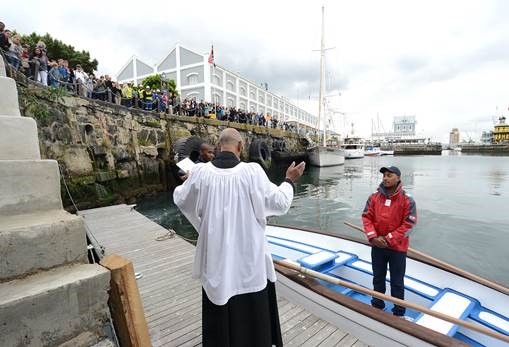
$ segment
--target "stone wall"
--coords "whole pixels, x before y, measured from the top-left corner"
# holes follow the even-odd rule
[[[248,160],[248,146],[255,139],[264,139],[270,148],[277,143],[284,142],[289,153],[303,153],[306,142],[295,135],[281,130],[200,118],[180,116],[131,109],[96,100],[75,97],[57,90],[37,86],[18,75],[17,79],[21,109],[24,116],[33,117],[37,120],[42,158],[58,160],[65,181],[79,209],[119,203],[134,203],[139,196],[168,189],[178,184],[175,175],[176,170],[174,145],[177,140],[191,136],[197,136],[210,143],[215,144],[221,130],[227,127],[235,127],[240,131],[246,143],[243,159]],[[65,207],[72,210],[72,204],[62,185],[62,196]]]

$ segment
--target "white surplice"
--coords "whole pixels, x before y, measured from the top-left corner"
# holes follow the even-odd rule
[[[276,276],[265,233],[266,220],[268,216],[285,214],[290,207],[293,197],[293,186],[285,181],[279,186],[272,184],[259,164],[241,162],[233,168],[221,169],[210,163],[197,164],[192,170],[188,179],[180,186],[175,189],[173,197],[175,203],[199,233],[193,267],[193,278],[199,278],[210,301],[217,305],[225,305],[232,296],[259,291],[265,288],[268,280],[275,282]]]

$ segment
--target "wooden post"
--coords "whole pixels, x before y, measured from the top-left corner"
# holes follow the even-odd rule
[[[109,301],[109,305],[113,320],[115,330],[121,346],[126,347],[139,347],[152,346],[150,337],[138,288],[136,281],[132,262],[119,255],[114,254],[105,257],[101,260],[100,264],[111,271],[111,287]]]

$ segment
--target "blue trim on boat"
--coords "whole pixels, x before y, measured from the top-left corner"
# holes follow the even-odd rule
[[[314,254],[302,249],[306,247],[309,247],[323,251],[334,253],[334,252],[330,250],[296,241],[286,239],[272,236],[267,236],[269,243],[292,250],[310,255]],[[372,271],[367,271],[364,269],[351,264],[357,261],[368,264],[371,269],[371,263],[361,259],[359,259],[357,255],[352,253],[340,250],[335,253],[347,254],[353,256],[351,258],[339,263],[330,264],[330,266],[324,266],[320,268],[320,272],[325,273],[334,270],[334,269],[344,265],[349,267],[357,271],[360,271],[372,276]],[[405,289],[430,300],[434,300],[436,296],[430,295],[413,288],[405,286]],[[442,289],[410,276],[406,275],[405,278],[412,280],[433,289],[438,293],[440,293]],[[288,244],[285,244],[277,242],[277,240],[282,240]],[[299,245],[306,246],[302,248],[297,248]],[[310,267],[303,264],[305,267],[312,268]],[[389,283],[391,281],[385,280]]]
[[[442,290],[442,289],[430,284],[423,281],[415,278],[411,276],[405,275],[405,279],[409,279],[419,283],[423,285],[433,289],[437,291],[438,295],[439,295]],[[411,287],[409,287],[405,285],[405,289],[410,291],[416,294],[431,300],[435,300],[437,296],[433,296],[420,291]],[[354,270],[363,272],[371,276],[373,276],[373,275],[372,271],[368,271],[360,267],[353,265],[353,261],[348,264],[345,265],[348,267],[354,269]],[[363,260],[361,259],[356,260],[370,265],[370,269],[371,267],[371,263]],[[390,280],[386,279],[386,283],[390,283]]]
[[[471,319],[479,323],[495,330],[501,333],[509,336],[509,331],[506,330],[498,326],[492,324],[485,320],[480,317],[480,313],[482,312],[486,312],[495,316],[509,323],[509,318],[498,313],[492,310],[486,308],[480,305],[473,309],[469,316]]]
[[[465,335],[459,332],[457,332],[453,337],[468,344],[469,345],[475,347],[485,347],[485,345],[481,344]]]

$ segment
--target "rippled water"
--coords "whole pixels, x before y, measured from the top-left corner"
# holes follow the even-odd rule
[[[368,196],[375,191],[381,180],[380,166],[394,165],[400,168],[405,189],[415,198],[418,211],[418,223],[411,237],[411,247],[479,275],[509,286],[509,157],[470,155],[446,155],[441,156],[382,157],[348,160],[344,166],[325,168],[308,168],[298,184],[295,198],[289,213],[284,216],[270,218],[270,222],[330,231],[339,234],[362,237],[360,233],[349,228],[342,223],[346,220],[361,226],[360,216]],[[190,238],[196,238],[196,233],[174,205],[169,192],[142,201],[138,206],[139,211],[163,226],[174,228],[178,233]],[[280,182],[284,175],[285,167],[271,169],[269,175],[274,182]]]

